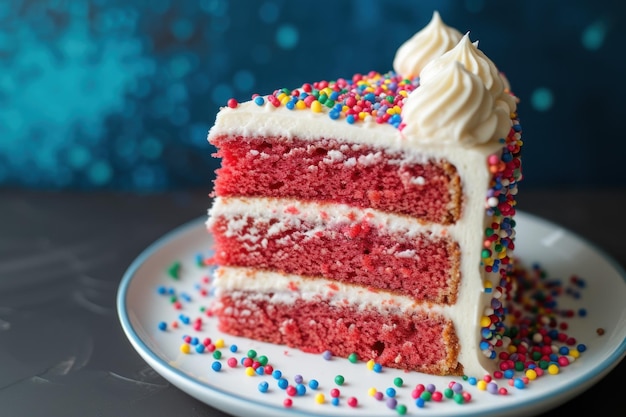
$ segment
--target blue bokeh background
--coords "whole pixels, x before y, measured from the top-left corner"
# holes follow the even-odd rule
[[[626,89],[625,85],[626,3],[606,0],[554,2],[539,1],[505,2],[496,0],[430,1],[325,0],[309,1],[267,0],[184,0],[1,0],[0,5],[0,185],[10,187],[83,190],[104,189],[151,191],[197,187],[210,188],[217,162],[205,137],[218,109],[231,97],[244,101],[254,93],[265,94],[282,87],[293,88],[305,82],[346,77],[358,72],[390,70],[396,48],[428,22],[436,8],[445,22],[470,35],[508,77],[521,102],[519,107],[525,142],[525,187],[589,187],[622,186],[626,181],[623,159],[626,149],[624,129]]]

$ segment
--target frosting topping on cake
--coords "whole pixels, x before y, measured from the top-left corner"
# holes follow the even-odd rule
[[[492,96],[497,101],[501,101],[500,105],[506,105],[508,114],[516,111],[516,106],[515,99],[505,91],[505,86],[499,71],[491,59],[488,58],[478,47],[477,42],[473,44],[470,40],[468,31],[461,39],[456,46],[438,58],[432,61],[423,68],[421,75],[422,79],[428,78],[433,74],[441,71],[443,67],[453,61],[457,61],[463,64],[467,70],[479,76]]]
[[[384,74],[372,71],[367,74],[357,74],[351,78],[305,84],[294,90],[283,88],[265,96],[253,95],[252,100],[241,105],[234,99],[229,100],[228,108],[253,111],[287,110],[292,111],[309,110],[314,116],[309,122],[322,115],[351,124],[366,125],[367,129],[382,128],[375,125],[390,125],[402,131],[398,137],[405,147],[418,143],[435,145],[455,143],[464,148],[496,143],[506,138],[511,128],[511,120],[516,110],[516,98],[508,92],[508,84],[495,65],[469,38],[469,32],[463,35],[455,29],[446,25],[435,11],[429,24],[400,47],[394,60],[394,70]],[[463,70],[476,78],[460,73],[453,66],[445,70],[453,62],[460,63]],[[221,123],[219,114],[216,124]]]
[[[439,13],[435,11],[430,22],[421,30],[400,46],[396,53],[393,63],[393,67],[395,72],[408,78],[419,75],[424,67],[432,60],[438,58],[456,45],[462,36],[459,31],[446,25],[440,17]]]
[[[421,86],[408,96],[402,110],[403,119],[405,124],[402,132],[406,140],[416,143],[459,143],[464,146],[474,146],[507,137],[511,124],[509,112],[502,106],[494,105],[494,100],[479,76],[467,70],[463,64],[456,60],[447,64],[439,71],[430,73],[421,78]]]

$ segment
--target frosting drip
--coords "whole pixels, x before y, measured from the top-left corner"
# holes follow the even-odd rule
[[[424,67],[432,60],[438,58],[456,45],[462,36],[459,31],[446,25],[441,19],[437,11],[435,11],[429,24],[400,46],[396,53],[393,63],[393,67],[395,72],[407,78],[418,76]]]
[[[474,146],[507,137],[511,125],[510,114],[504,107],[496,104],[479,76],[467,70],[463,64],[457,61],[452,61],[439,71],[430,73],[429,76],[421,78],[421,86],[408,96],[401,111],[405,122],[402,133],[406,141],[418,143],[459,143],[464,146]]]

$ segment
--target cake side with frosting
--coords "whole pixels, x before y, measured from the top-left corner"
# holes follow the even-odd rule
[[[515,196],[521,175],[521,131],[516,114],[516,99],[507,91],[495,65],[465,36],[447,27],[436,12],[430,24],[399,48],[392,71],[385,74],[372,72],[343,79],[306,84],[295,90],[282,89],[241,104],[232,102],[220,111],[208,136],[222,162],[215,179],[214,202],[206,225],[215,238],[216,302],[214,309],[223,331],[319,353],[330,349],[337,357],[356,353],[364,360],[374,359],[383,365],[436,374],[479,374],[493,369],[495,355],[508,344],[504,329],[514,237]]]

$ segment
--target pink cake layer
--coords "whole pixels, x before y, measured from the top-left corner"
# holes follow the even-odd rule
[[[217,249],[212,262],[227,266],[242,266],[313,277],[321,277],[346,283],[358,284],[376,290],[380,289],[412,297],[416,300],[441,304],[454,304],[457,297],[460,255],[458,245],[445,236],[426,236],[410,239],[400,233],[393,235],[364,220],[323,229],[318,225],[312,225],[304,221],[286,223],[280,227],[280,233],[274,232],[268,237],[268,229],[281,220],[276,218],[266,222],[261,222],[250,217],[243,219],[240,215],[230,219],[238,225],[237,234],[229,232],[227,219],[223,217],[216,218],[211,229]],[[305,233],[311,229],[318,230],[313,236]],[[261,242],[267,239],[263,244],[251,245],[251,241]],[[240,238],[248,235],[248,239]]]
[[[218,136],[211,141],[220,150],[214,155],[222,159],[222,166],[217,172],[214,191],[216,196],[261,196],[341,203],[363,208],[369,207],[382,211],[412,216],[427,222],[451,224],[459,219],[462,195],[460,179],[454,166],[444,161],[429,161],[423,164],[410,163],[403,159],[402,154],[369,147],[365,145],[344,144],[334,139],[323,139],[312,141],[271,137],[253,138]]]
[[[458,362],[458,342],[452,323],[443,317],[433,313],[396,314],[392,312],[384,314],[372,309],[358,309],[352,306],[339,307],[331,306],[322,299],[308,302],[298,298],[294,303],[272,303],[268,294],[248,292],[224,293],[220,298],[215,311],[219,320],[219,330],[227,333],[270,343],[286,345],[306,352],[318,354],[328,350],[337,356],[346,357],[355,352],[362,361],[373,360],[385,367],[399,368],[433,374],[448,375],[463,375],[463,367]]]

